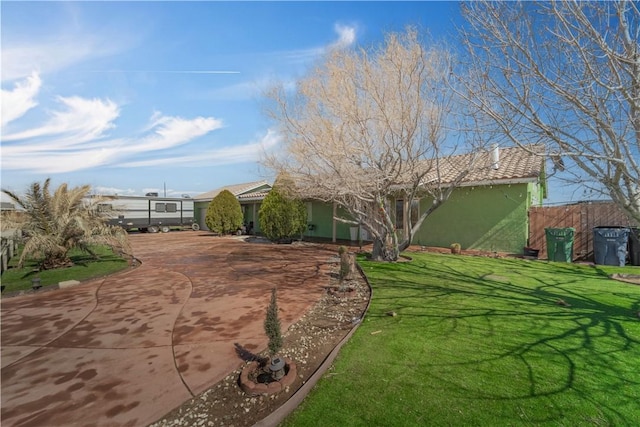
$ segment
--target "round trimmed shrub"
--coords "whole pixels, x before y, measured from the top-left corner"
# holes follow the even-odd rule
[[[243,219],[243,215],[240,203],[232,193],[227,190],[223,190],[211,201],[208,207],[205,222],[208,228],[212,231],[221,234],[227,234],[235,232],[242,227]]]

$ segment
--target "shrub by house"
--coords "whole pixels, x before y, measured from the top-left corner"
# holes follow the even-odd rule
[[[259,215],[260,226],[263,233],[269,240],[278,241],[292,238],[300,235],[306,230],[307,224],[307,212],[304,203],[298,199],[288,197],[280,186],[277,183],[265,198],[260,209]]]
[[[234,195],[227,190],[223,190],[211,201],[207,209],[205,221],[208,228],[216,233],[223,234],[227,234],[235,232],[242,227],[243,215],[240,204]]]

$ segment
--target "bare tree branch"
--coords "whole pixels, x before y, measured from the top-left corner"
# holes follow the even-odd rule
[[[285,172],[294,180],[299,197],[340,204],[349,216],[336,218],[342,222],[362,224],[374,239],[374,258],[396,260],[401,250],[407,247],[424,218],[443,203],[473,164],[456,166],[457,174],[451,180],[450,169],[445,180],[439,170],[444,165],[439,159],[454,152],[457,146],[452,141],[454,115],[460,110],[455,92],[450,89],[454,59],[447,51],[434,47],[427,48],[419,41],[417,30],[409,28],[404,34],[389,34],[383,45],[371,50],[334,50],[289,93],[282,85],[274,87],[266,96],[271,103],[268,114],[278,125],[284,141],[280,151],[265,158],[263,163],[277,173]],[[399,233],[395,226],[395,199],[402,199],[409,203],[422,197],[430,197],[434,203],[406,233]]]
[[[618,0],[609,2],[552,1],[548,2],[502,2],[476,1],[463,4],[463,13],[469,25],[463,33],[468,53],[470,76],[465,77],[466,97],[485,127],[479,129],[479,133],[490,139],[498,135],[516,144],[544,143],[548,148],[547,154],[564,177],[609,197],[640,223],[640,13],[637,2]]]

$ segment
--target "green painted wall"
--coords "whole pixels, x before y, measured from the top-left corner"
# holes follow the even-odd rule
[[[333,205],[326,203],[314,201],[312,202],[307,202],[308,223],[314,225],[314,231],[308,230],[303,234],[307,237],[318,237],[331,239],[333,231]],[[350,240],[350,229],[351,225],[339,222],[336,222],[336,238],[339,240]],[[338,207],[337,211],[337,215],[343,217],[349,217],[343,208]]]
[[[316,237],[331,238],[332,234],[332,205],[319,202],[307,202],[307,222],[314,226],[314,230],[308,230],[303,234],[308,237]]]
[[[248,225],[253,221],[253,228],[252,233],[260,233],[260,224],[258,219],[259,217],[259,211],[261,206],[261,202],[252,202],[248,203],[240,203],[243,210],[244,216],[244,223]],[[254,205],[255,207],[255,216],[254,213]]]
[[[254,221],[254,225],[253,232],[256,233],[260,231],[259,221],[257,220],[258,214],[260,207],[260,202],[249,202],[245,203],[241,203],[244,215],[244,222],[248,225],[250,221]],[[201,227],[201,229],[206,230],[205,218],[207,209],[210,202],[194,202],[194,215],[196,222],[198,222]],[[256,206],[256,214],[254,219],[253,211],[253,207],[254,203]]]
[[[336,238],[340,240],[351,240],[350,228],[353,226],[351,224],[347,224],[340,222],[336,222]],[[345,209],[338,207],[337,214],[339,217],[350,218],[351,216],[347,213]]]
[[[205,222],[206,213],[208,206],[209,202],[194,202],[194,217],[195,221],[199,224],[202,230],[206,230],[207,228]]]
[[[413,244],[429,246],[447,247],[454,242],[460,243],[464,249],[473,249],[517,253],[522,253],[523,247],[527,245],[528,231],[528,206],[539,204],[544,196],[544,188],[537,184],[512,184],[477,187],[465,187],[455,190],[450,199],[428,217],[418,233],[414,237]],[[308,223],[314,225],[314,230],[307,230],[303,235],[310,237],[332,238],[333,216],[332,204],[312,201],[307,203]],[[253,202],[242,204],[244,210],[246,223],[254,221],[254,232],[259,232],[259,220],[253,215]],[[340,240],[350,240],[350,225],[336,222],[336,237]],[[195,219],[203,218],[208,206],[208,202],[195,202]],[[422,199],[419,212],[424,212],[430,202]],[[347,216],[344,209],[338,207],[338,215]],[[256,217],[261,204],[256,203]]]
[[[464,187],[455,190],[447,201],[427,218],[412,243],[426,246],[449,247],[450,243],[459,242],[463,249],[474,249],[515,253],[522,253],[523,247],[527,245],[528,231],[528,208],[532,199],[538,199],[539,187],[532,184],[513,184],[478,187]],[[428,207],[429,200],[423,200],[421,204],[421,213]]]
[[[454,242],[460,243],[463,248],[514,253],[522,253],[523,247],[527,245],[528,231],[528,209],[531,204],[541,200],[541,187],[534,184],[513,184],[479,187],[466,187],[455,190],[450,199],[427,218],[413,240],[413,244],[442,247],[447,247]],[[332,205],[318,202],[311,202],[311,215],[308,222],[315,225],[315,230],[305,232],[306,237],[320,237],[330,239],[332,235]],[[350,225],[337,222],[337,239],[350,240]],[[422,200],[420,206],[420,213],[424,212],[430,201]],[[344,214],[345,210],[339,209],[338,214]]]

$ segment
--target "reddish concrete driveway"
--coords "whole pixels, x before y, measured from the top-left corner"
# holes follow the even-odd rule
[[[175,232],[166,234],[131,235],[136,256],[144,262],[140,268],[72,288],[1,300],[1,426],[143,426],[149,424],[194,395],[204,391],[242,363],[235,353],[234,342],[253,350],[266,348],[263,322],[272,287],[277,286],[283,331],[302,316],[320,297],[328,281],[328,260],[333,254],[320,248],[301,245],[275,245],[248,243],[233,238],[219,238],[200,232]]]

